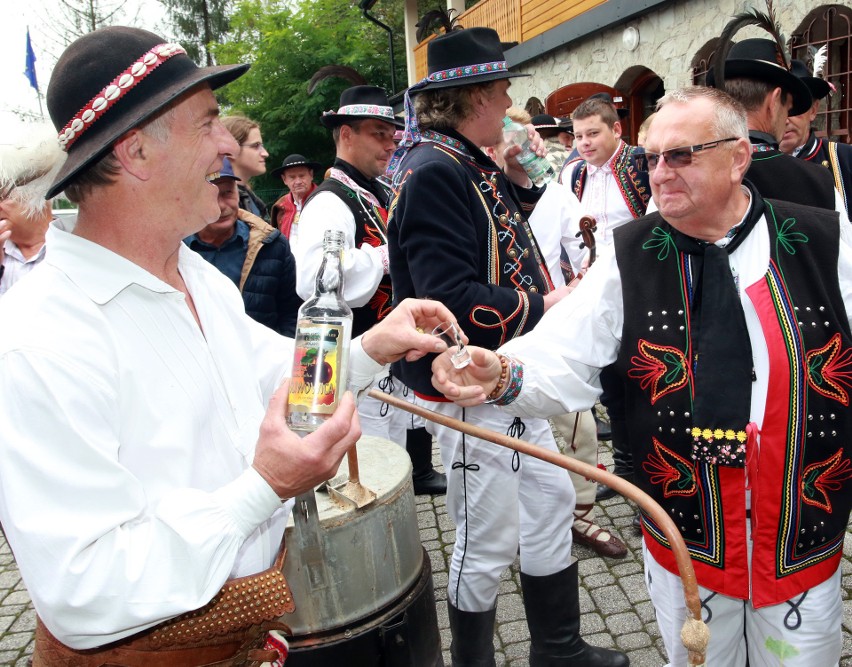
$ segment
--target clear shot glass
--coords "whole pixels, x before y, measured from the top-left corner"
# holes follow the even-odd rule
[[[456,369],[460,369],[464,368],[470,363],[471,359],[470,354],[463,341],[461,331],[455,322],[445,321],[433,329],[432,335],[436,336],[443,340],[449,348],[456,347],[457,349],[451,353],[451,359],[453,364]]]

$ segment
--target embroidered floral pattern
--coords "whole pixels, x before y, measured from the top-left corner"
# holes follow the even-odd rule
[[[631,357],[631,367],[628,371],[628,377],[639,381],[641,388],[646,391],[650,388],[650,398],[652,406],[661,397],[683,387],[689,381],[689,365],[683,352],[673,347],[655,344],[640,338],[638,345],[639,355]]]
[[[852,464],[849,459],[841,459],[844,450],[839,450],[827,460],[809,465],[805,468],[802,479],[803,502],[818,507],[829,513],[833,512],[829,492],[839,492],[843,486],[842,482],[852,478]]]
[[[746,447],[748,436],[745,430],[737,430],[716,428],[716,429],[693,427],[691,434],[693,438],[693,459],[697,461],[704,461],[713,465],[721,465],[737,467],[741,467],[745,465]]]
[[[655,227],[651,232],[651,239],[643,243],[642,250],[649,250],[658,249],[657,259],[663,261],[667,259],[670,252],[677,252],[674,240],[672,234],[659,227]]]
[[[651,483],[657,485],[662,485],[664,497],[668,498],[674,496],[689,496],[695,494],[697,489],[695,465],[664,446],[657,439],[653,438],[654,451],[643,464],[643,468],[648,475]]]
[[[775,216],[774,208],[768,200],[765,205],[770,209],[776,229],[778,245],[791,255],[796,255],[796,248],[794,244],[799,243],[808,243],[809,240],[807,235],[794,229],[797,222],[795,218],[790,217],[785,219],[779,224]]]
[[[824,347],[807,352],[806,359],[808,374],[808,383],[813,389],[823,395],[838,401],[845,406],[849,406],[849,394],[847,390],[852,386],[852,349],[841,350],[841,335],[837,332]]]

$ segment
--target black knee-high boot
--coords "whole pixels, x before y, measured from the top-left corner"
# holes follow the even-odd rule
[[[406,442],[406,448],[412,462],[413,469],[412,474],[414,491],[414,495],[433,494],[446,494],[446,476],[434,470],[432,463],[432,437],[425,428],[407,429]]]
[[[448,602],[449,619],[452,638],[450,649],[453,667],[495,667],[493,639],[496,616],[496,608],[485,612],[470,612],[460,611]]]
[[[632,483],[634,479],[633,458],[629,442],[627,422],[621,418],[616,418],[611,421],[612,432],[613,474],[618,476]],[[596,501],[606,500],[616,495],[615,491],[603,484],[599,484],[596,496]]]
[[[629,658],[622,652],[588,645],[580,636],[580,615],[577,562],[556,574],[539,577],[527,575],[522,572],[520,576],[525,610],[531,638],[530,657],[530,667],[628,667]]]

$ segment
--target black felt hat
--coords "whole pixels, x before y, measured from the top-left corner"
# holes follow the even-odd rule
[[[386,92],[382,87],[363,85],[349,87],[340,94],[340,108],[336,111],[325,112],[320,119],[323,125],[330,129],[356,120],[373,119],[384,121],[400,128],[404,128],[404,120],[395,117]]]
[[[531,117],[531,123],[537,130],[546,129],[560,129],[559,123],[556,118],[548,114],[539,114]]]
[[[573,134],[573,121],[569,118],[558,119],[558,126],[561,131],[568,132]]]
[[[284,171],[292,167],[296,167],[303,166],[315,172],[321,169],[321,165],[316,162],[310,161],[304,156],[300,154],[291,154],[286,157],[282,163],[281,166],[271,171],[271,176],[274,178],[278,178],[283,175]]]
[[[456,87],[530,75],[510,72],[507,67],[501,43],[497,32],[491,28],[475,27],[470,29],[455,30],[439,36],[428,43],[427,52],[428,74],[425,81],[419,83],[416,92],[435,89]]]
[[[794,59],[791,63],[791,72],[803,82],[810,92],[813,100],[820,100],[828,96],[831,91],[831,88],[828,82],[821,78],[813,76],[804,62],[800,60]]]
[[[788,115],[801,115],[812,105],[811,93],[805,83],[789,71],[784,65],[776,44],[773,40],[757,38],[743,40],[732,45],[725,61],[724,70],[724,80],[740,78],[766,82],[778,87],[792,95],[793,105]],[[715,77],[713,70],[707,72],[706,81],[708,86],[714,87]]]
[[[205,82],[214,90],[237,78],[249,69],[249,65],[233,65],[199,68],[178,44],[168,43],[156,34],[136,28],[113,26],[97,30],[81,37],[68,46],[59,59],[52,73],[47,92],[47,104],[51,119],[59,134],[60,143],[68,153],[68,158],[47,194],[51,198],[64,189],[75,176],[109,151],[116,140],[195,86]]]

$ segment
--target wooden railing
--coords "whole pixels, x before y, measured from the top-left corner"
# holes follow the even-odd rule
[[[502,42],[524,42],[592,8],[602,4],[608,0],[483,0],[459,16],[458,23],[466,28],[475,27],[490,27],[496,30]],[[434,37],[430,37],[416,46],[413,53],[418,80],[427,74],[427,44]]]

